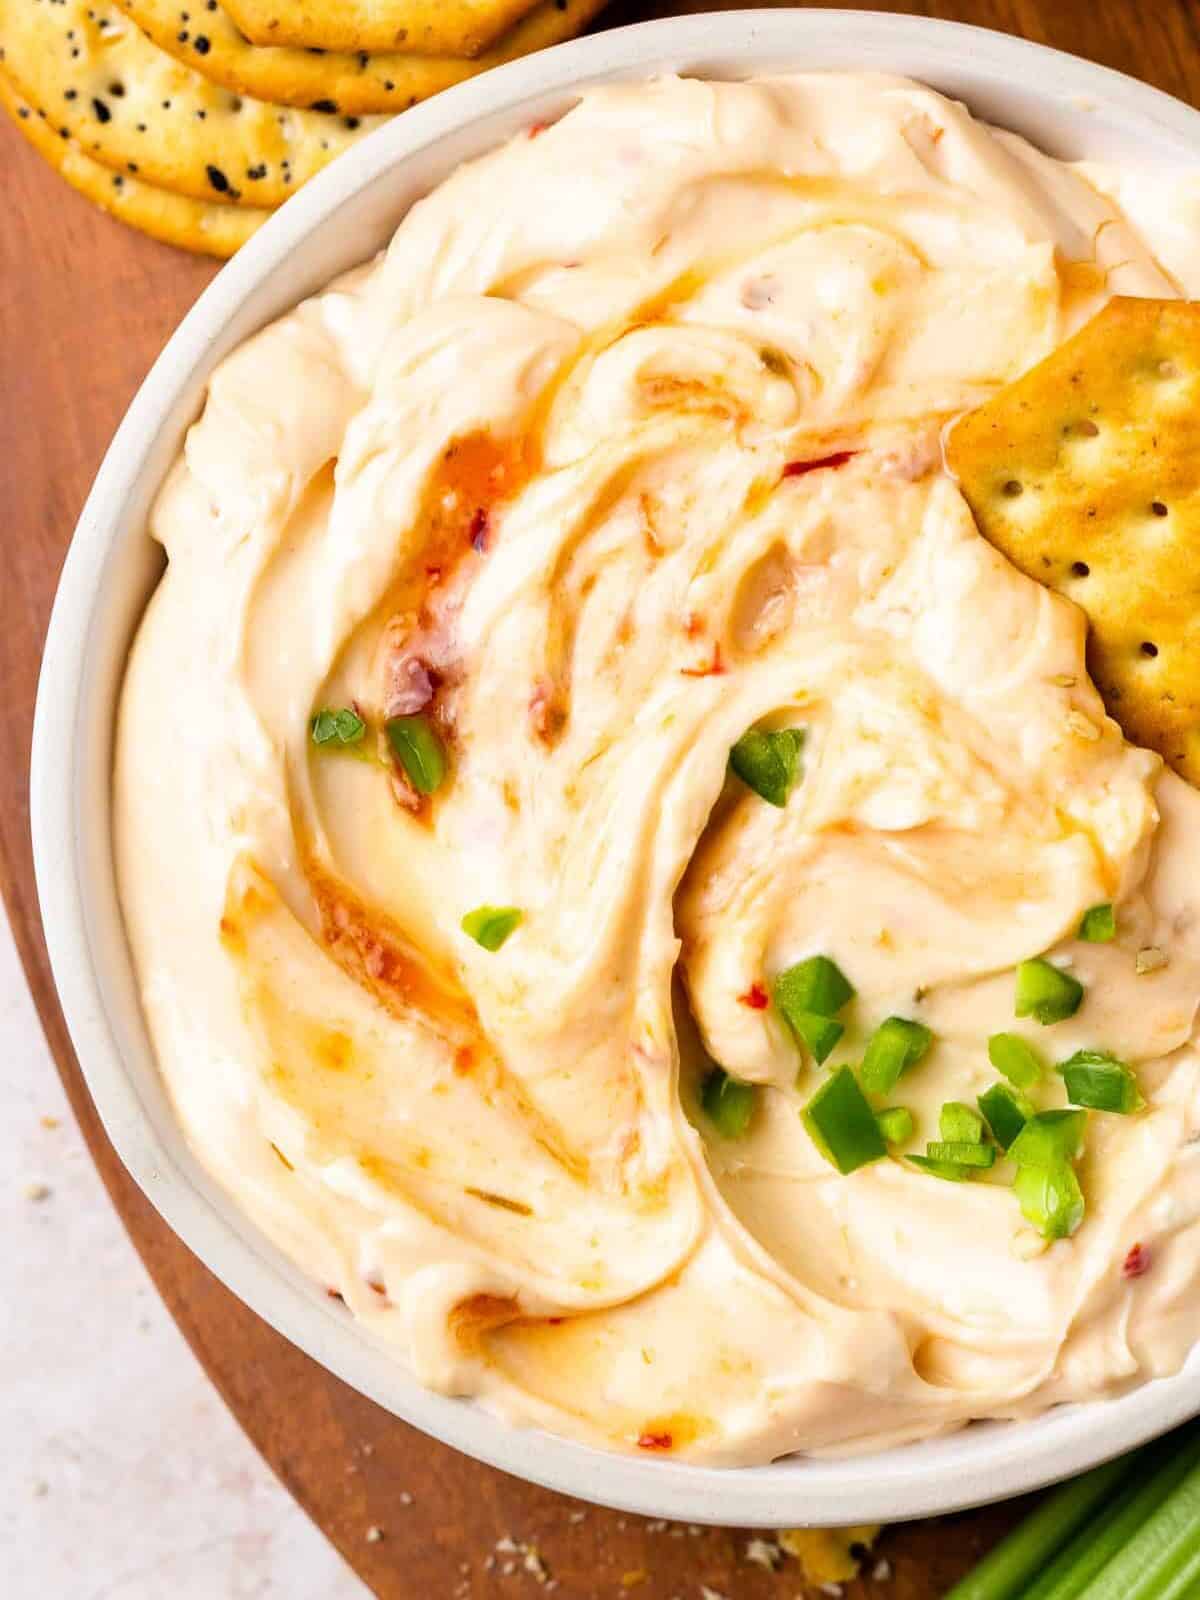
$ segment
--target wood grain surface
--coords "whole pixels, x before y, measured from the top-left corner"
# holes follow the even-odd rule
[[[29,982],[74,1109],[111,1197],[158,1288],[203,1366],[261,1454],[378,1597],[536,1596],[554,1581],[557,1600],[693,1600],[707,1587],[730,1600],[793,1599],[804,1591],[794,1561],[769,1572],[747,1561],[744,1531],[670,1528],[578,1505],[479,1465],[407,1428],[316,1366],[235,1300],[171,1234],[123,1171],[102,1132],[70,1047],[49,974],[33,884],[27,796],[28,760],[38,661],[59,568],[78,511],[116,423],[153,358],[216,268],[126,230],[75,196],[6,124],[0,132],[0,490],[7,569],[0,595],[0,678],[10,754],[0,775],[0,882]],[[1185,99],[1200,100],[1200,0],[948,0],[929,4],[884,4],[876,8],[958,19],[1025,35],[1136,74]],[[847,1585],[846,1600],[935,1600],[1020,1513],[1011,1505],[889,1530],[879,1545],[890,1575]],[[604,14],[607,25],[718,6],[687,4],[615,4]],[[504,1540],[536,1546],[547,1572],[540,1577]]]

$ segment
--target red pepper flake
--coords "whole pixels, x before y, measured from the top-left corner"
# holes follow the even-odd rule
[[[489,514],[486,508],[480,507],[474,511],[469,527],[469,535],[472,548],[478,553],[482,554],[487,551],[490,532],[490,521]]]
[[[683,676],[698,678],[725,674],[727,669],[723,663],[719,642],[714,645],[713,655],[709,663],[702,667],[680,669]]]
[[[1128,1279],[1139,1277],[1147,1271],[1151,1260],[1150,1253],[1141,1243],[1135,1243],[1128,1252],[1122,1267],[1122,1276]]]
[[[793,461],[786,464],[781,475],[783,479],[801,476],[817,470],[838,468],[853,458],[859,452],[855,451],[840,451],[819,458]]]
[[[658,1432],[646,1431],[640,1434],[637,1443],[639,1448],[646,1450],[670,1450],[673,1446],[673,1435],[668,1432]]]
[[[685,614],[683,625],[685,634],[689,637],[695,637],[704,631],[705,627],[704,619],[697,613],[690,611]]]
[[[560,1316],[546,1318],[548,1326],[557,1326],[562,1324],[566,1319]]]
[[[463,1076],[470,1074],[475,1064],[475,1057],[473,1048],[469,1045],[464,1045],[457,1048],[454,1059],[454,1069],[457,1074]]]
[[[762,984],[755,982],[748,991],[738,997],[739,1002],[753,1010],[762,1010],[767,1008],[769,1002],[767,994]]]
[[[326,1289],[327,1297],[344,1305],[345,1301],[343,1294],[335,1288],[330,1287]]]
[[[540,121],[533,124],[528,128],[527,133],[528,138],[532,140],[536,138],[546,131],[552,124],[547,121]]]

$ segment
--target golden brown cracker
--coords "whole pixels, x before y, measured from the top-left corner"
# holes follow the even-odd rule
[[[228,258],[262,224],[270,211],[200,201],[161,190],[95,162],[39,110],[23,99],[4,75],[0,73],[0,102],[30,143],[76,190],[118,219],[162,241],[198,253]]]
[[[464,57],[478,54],[539,4],[539,0],[225,0],[231,17],[244,36],[257,46],[283,45],[343,52],[373,52],[394,51]]]
[[[1200,785],[1200,303],[1115,297],[1069,341],[952,428],[946,455],[984,535],[1023,571],[1078,603],[1089,618],[1088,668],[1110,711],[1131,741],[1158,751],[1186,779]]]
[[[56,127],[65,127],[86,154],[104,165],[158,187],[198,199],[268,208],[279,204],[326,163],[383,120],[279,107],[228,92],[158,49],[126,16],[105,0],[0,0],[0,45],[5,69],[23,96],[44,109]]]
[[[219,0],[114,0],[159,47],[213,81],[235,92],[267,101],[349,115],[377,112],[396,112],[487,69],[576,36],[599,11],[605,0],[543,0],[485,54],[469,59],[393,53],[380,54],[323,52],[287,47],[259,47],[248,42]]]

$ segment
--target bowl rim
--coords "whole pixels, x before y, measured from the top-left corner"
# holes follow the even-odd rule
[[[107,804],[96,801],[96,781],[105,784],[120,672],[101,688],[91,670],[106,646],[101,601],[123,581],[116,557],[144,537],[145,514],[214,366],[230,347],[331,275],[323,271],[265,315],[255,304],[290,258],[354,199],[439,143],[494,117],[536,120],[540,102],[564,101],[589,83],[723,64],[717,76],[765,70],[808,52],[814,68],[876,68],[955,78],[967,62],[1002,95],[1008,83],[1050,81],[1058,101],[1096,102],[1200,164],[1200,113],[1145,83],[1044,46],[966,24],[868,11],[771,9],[668,18],[586,36],[471,79],[398,117],[339,158],[287,202],[206,288],[158,356],[113,437],[73,534],[52,611],[38,689],[29,785],[37,889],[53,975],[74,1049],[105,1130],[129,1172],[173,1230],[234,1294],[325,1368],[410,1424],[479,1460],[565,1494],[648,1516],[746,1526],[836,1525],[914,1518],[980,1504],[1033,1489],[1107,1460],[1200,1412],[1200,1361],[1102,1404],[1062,1406],[1030,1421],[978,1424],[942,1439],[841,1459],[792,1457],[761,1467],[727,1468],[620,1455],[510,1423],[467,1401],[432,1393],[334,1307],[233,1208],[181,1144],[173,1151],[153,1124],[127,1064],[141,1020],[130,1013],[131,966],[114,900]],[[145,602],[127,605],[125,642]]]

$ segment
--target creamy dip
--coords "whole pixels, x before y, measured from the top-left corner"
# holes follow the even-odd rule
[[[407,214],[385,254],[261,332],[222,364],[150,521],[169,561],[134,645],[121,705],[115,781],[119,881],[146,1013],[165,1079],[194,1150],[239,1208],[429,1385],[594,1444],[736,1464],[801,1450],[861,1449],[1106,1394],[1178,1368],[1195,1336],[1200,1292],[1200,1072],[1192,1038],[1200,983],[1200,796],[1121,736],[1085,675],[1083,614],[1010,567],[981,537],[942,460],[943,430],[1074,332],[1112,294],[1200,294],[1198,186],[1063,166],[913,82],[815,74],[742,84],[674,80],[607,88],[455,174]],[[1131,1117],[1091,1113],[1079,1172],[1087,1214],[1074,1236],[1048,1245],[1024,1220],[1005,1169],[951,1184],[901,1159],[937,1136],[938,1108],[994,1084],[987,1037],[1021,1032],[1052,1063],[1083,1047],[1112,1051],[1133,1066],[1148,1106]],[[846,1177],[825,1161],[799,1116],[818,1085],[891,1013],[927,1024],[935,1044],[891,1096],[916,1114],[913,1140]],[[818,1069],[767,997],[778,972],[820,952],[857,988],[834,1056]],[[730,776],[729,750],[750,727],[804,729],[803,770],[781,808]],[[1014,965],[1045,954],[1085,985],[1079,1012],[1050,1027],[1013,1019]],[[444,782],[424,797],[392,758],[383,725],[394,714],[429,718],[448,756]],[[698,1086],[715,1062],[759,1090],[746,1135],[725,1139],[699,1108]],[[522,920],[499,949],[484,949],[460,924],[479,905],[517,908]],[[352,706],[368,730],[352,748],[313,743],[314,713]],[[1078,942],[1081,915],[1115,903],[1116,941]],[[1065,1104],[1053,1071],[1031,1094],[1041,1108]]]

